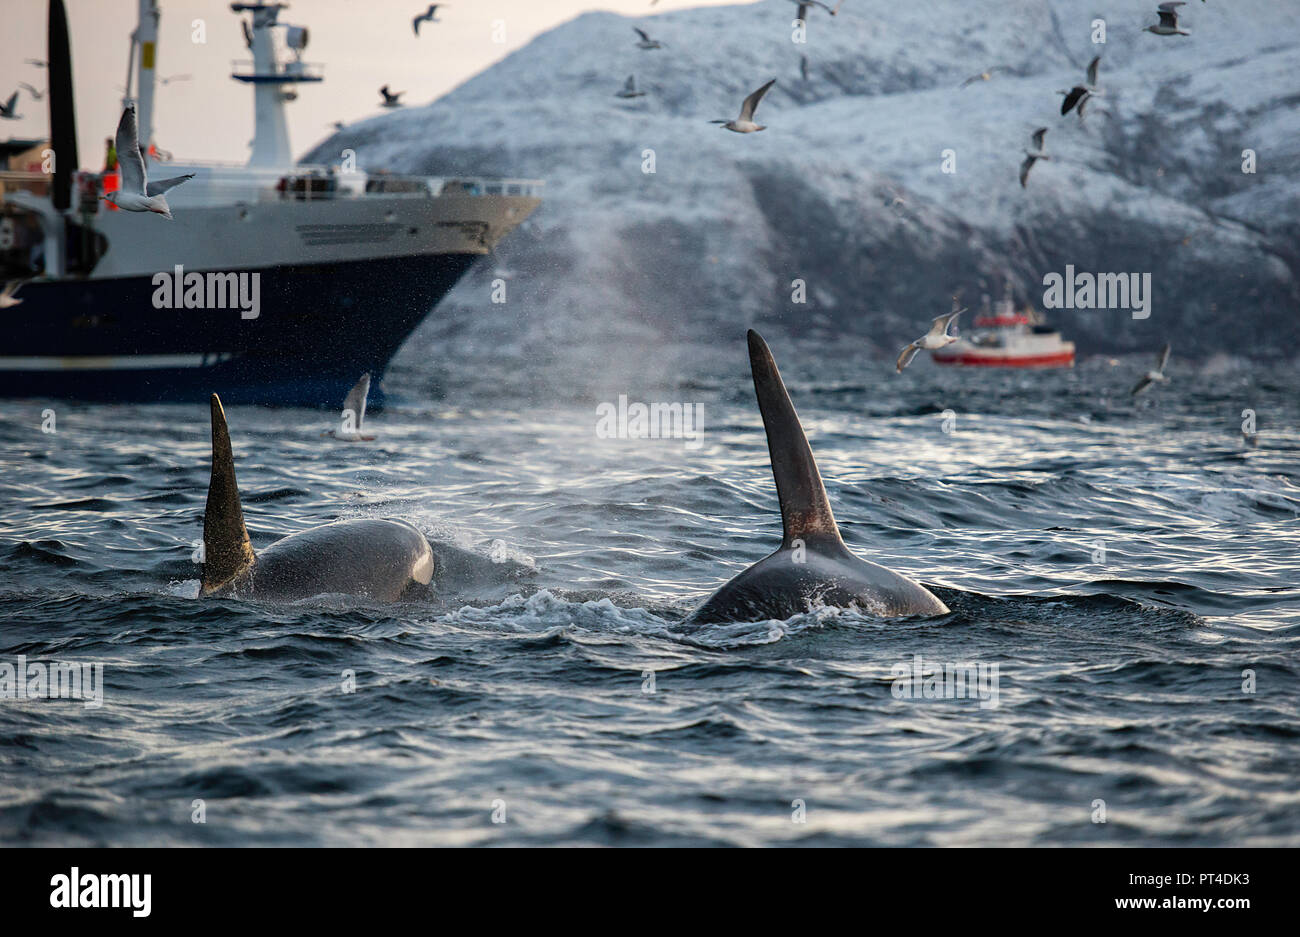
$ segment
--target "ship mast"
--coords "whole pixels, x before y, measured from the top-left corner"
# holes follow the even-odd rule
[[[147,154],[151,145],[153,132],[152,122],[154,106],[156,53],[160,12],[157,6],[157,0],[139,0],[138,24],[133,37],[134,45],[138,46],[137,82],[138,98],[137,110],[138,136],[140,147]]]
[[[122,103],[123,109],[137,103],[137,128],[140,147],[147,153],[152,135],[152,117],[154,102],[154,75],[157,47],[158,26],[160,14],[156,0],[138,0],[137,26],[130,35],[131,44],[128,56],[126,82]],[[131,92],[133,87],[138,89],[138,97]]]
[[[310,74],[300,55],[308,40],[308,31],[302,27],[284,25],[288,47],[294,52],[294,59],[282,67],[277,58],[273,29],[282,25],[278,21],[279,12],[287,7],[288,3],[236,2],[230,5],[234,13],[252,13],[251,30],[247,21],[243,23],[246,42],[253,55],[252,72],[234,72],[231,78],[253,85],[255,102],[255,130],[249,166],[282,168],[293,165],[284,102],[296,99],[296,92],[284,88],[300,83],[321,81],[320,75]]]

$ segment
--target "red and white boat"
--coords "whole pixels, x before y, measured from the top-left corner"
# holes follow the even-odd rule
[[[1020,368],[1060,368],[1073,366],[1075,355],[1074,343],[1064,340],[1056,329],[1046,324],[1041,314],[1030,306],[1018,312],[1010,298],[999,300],[990,310],[986,297],[983,307],[973,321],[974,331],[969,335],[931,353],[934,363],[944,365]]]

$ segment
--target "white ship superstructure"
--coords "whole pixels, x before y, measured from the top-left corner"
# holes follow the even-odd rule
[[[119,399],[192,400],[224,386],[223,400],[334,405],[364,370],[379,374],[408,334],[475,261],[537,208],[541,183],[529,180],[418,177],[353,171],[348,159],[333,167],[293,164],[284,109],[302,86],[322,81],[319,70],[301,60],[310,38],[307,28],[280,22],[285,3],[231,3],[242,24],[253,61],[238,64],[231,78],[252,88],[256,129],[248,166],[161,161],[151,145],[159,15],[158,0],[138,0],[139,21],[131,45],[132,77],[124,104],[134,103],[151,179],[194,173],[193,179],[167,192],[175,222],[120,211],[99,197],[117,183],[116,173],[78,172],[7,181],[0,199],[0,279],[25,279],[23,313],[33,327],[7,339],[0,351],[0,395],[86,396]],[[260,311],[252,322],[221,309],[156,309],[153,278],[179,268],[189,275],[258,273],[261,292]],[[76,165],[70,58],[62,0],[50,0],[51,144]]]
[[[973,329],[969,336],[964,335],[957,341],[931,353],[935,364],[978,367],[1030,368],[1073,367],[1075,352],[1074,343],[1062,339],[1058,330],[1046,324],[1041,314],[1030,306],[1018,311],[1008,291],[1007,297],[990,306],[985,296],[980,313],[974,317]]]

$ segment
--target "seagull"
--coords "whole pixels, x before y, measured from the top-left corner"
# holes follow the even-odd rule
[[[415,17],[413,21],[413,29],[416,36],[419,35],[420,24],[425,21],[434,22],[441,22],[436,15],[438,9],[446,4],[439,4],[435,3],[428,6],[426,12]]]
[[[833,8],[820,0],[791,0],[797,5],[798,9],[796,15],[796,19],[803,22],[807,22],[807,13],[810,7],[815,6],[820,7],[825,10],[832,16],[836,16],[842,0]]]
[[[192,75],[188,74],[178,74],[165,77],[159,79],[160,83],[165,86],[174,81],[184,81],[192,79]]]
[[[959,340],[956,336],[950,335],[947,331],[950,326],[965,309],[959,306],[955,297],[952,312],[934,318],[932,326],[927,334],[906,346],[901,352],[895,365],[899,374],[909,364],[919,350],[936,350]]]
[[[753,120],[754,113],[760,101],[770,88],[777,81],[774,77],[743,100],[738,119],[728,121],[722,120],[714,120],[710,123],[719,124],[725,129],[740,133],[750,133],[765,130],[765,126],[757,124]]]
[[[19,87],[27,91],[31,96],[34,101],[42,101],[44,94],[44,92],[39,91],[31,85],[24,82],[19,82]]]
[[[1177,8],[1186,4],[1181,2],[1165,2],[1158,5],[1160,19],[1158,24],[1145,27],[1144,31],[1163,36],[1178,35],[1189,36],[1190,32],[1179,27]]]
[[[1166,342],[1157,358],[1157,364],[1155,369],[1147,372],[1132,389],[1131,395],[1135,397],[1148,389],[1154,382],[1166,382],[1170,380],[1163,374],[1170,354],[1171,346]]]
[[[1025,150],[1026,157],[1020,168],[1019,178],[1022,188],[1026,187],[1027,178],[1032,167],[1038,159],[1050,160],[1051,157],[1047,155],[1045,151],[1044,138],[1048,128],[1037,129],[1032,135],[1034,150]]]
[[[164,192],[194,177],[191,173],[156,182],[148,183],[145,161],[139,146],[135,104],[125,107],[116,132],[115,147],[119,164],[120,188],[101,197],[123,210],[133,212],[150,212],[159,214],[169,220],[173,220]]]
[[[19,92],[15,91],[11,95],[6,103],[0,105],[0,118],[9,119],[19,119],[22,115],[16,113],[16,106]]]
[[[46,68],[48,65],[48,61],[30,58],[29,58],[24,60],[24,63],[39,68]]]
[[[1061,116],[1065,115],[1078,104],[1081,119],[1087,97],[1100,93],[1097,87],[1097,78],[1100,55],[1092,59],[1087,69],[1087,80],[1085,84],[1076,85],[1068,91],[1061,91],[1057,93],[1066,94],[1061,107]]]
[[[636,87],[634,75],[629,75],[624,86],[615,95],[620,98],[635,98],[645,96],[645,92],[637,89]]]
[[[339,120],[334,120],[330,126],[336,131],[340,131],[344,129],[346,125],[343,121]]]
[[[332,430],[325,434],[334,438],[350,442],[375,440],[375,435],[363,435],[363,427],[370,383],[370,373],[363,374],[356,384],[349,392],[344,401],[341,424],[339,430]]]
[[[18,280],[10,280],[4,283],[3,287],[0,291],[0,309],[5,309],[10,308],[22,303],[24,300],[19,298],[15,298],[16,292],[28,281],[20,279]]]
[[[401,92],[391,93],[386,84],[379,89],[379,93],[384,97],[381,106],[387,108],[394,108],[402,106],[399,98],[407,92]]]
[[[993,66],[983,71],[966,79],[961,83],[960,88],[964,88],[973,83],[980,81],[989,81],[995,73],[1010,71],[1011,69],[1005,66]]]
[[[646,50],[653,50],[663,48],[663,44],[656,40],[652,40],[645,31],[637,27],[633,27],[635,31],[641,37],[639,42],[637,42],[637,47]]]

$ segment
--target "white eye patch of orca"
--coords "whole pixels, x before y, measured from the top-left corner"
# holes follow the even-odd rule
[[[255,556],[243,519],[226,417],[217,394],[210,399],[212,427],[212,467],[204,524],[204,563],[200,596],[227,595],[288,602],[326,593],[361,595],[385,602],[398,601],[412,584],[428,586],[436,572],[436,559],[426,538],[416,527],[402,520],[375,518],[352,519],[319,526],[285,537]]]

